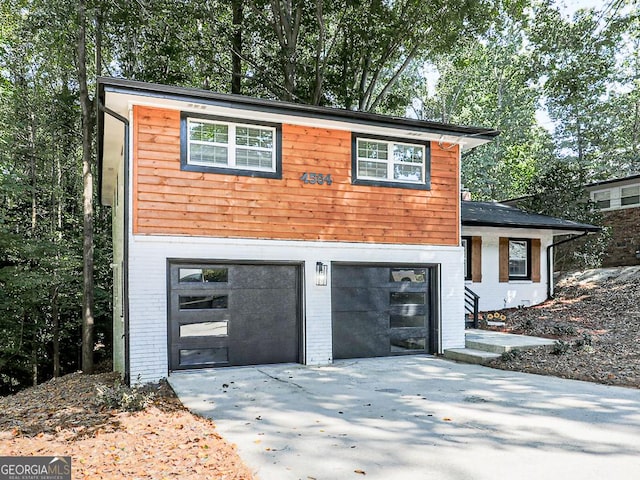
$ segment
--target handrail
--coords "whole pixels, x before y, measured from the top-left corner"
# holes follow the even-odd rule
[[[472,322],[465,322],[470,323],[473,328],[478,328],[479,312],[479,296],[469,288],[465,286],[465,311],[473,316]]]

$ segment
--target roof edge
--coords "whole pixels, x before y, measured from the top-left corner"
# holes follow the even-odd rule
[[[383,126],[408,127],[421,131],[466,137],[472,137],[490,141],[500,134],[498,130],[487,128],[462,126],[409,118],[390,116],[375,113],[287,102],[280,100],[270,100],[234,94],[228,94],[193,88],[167,85],[110,77],[97,77],[98,96],[103,99],[106,91],[137,93],[149,96],[169,98],[179,98],[204,101],[220,104],[239,106],[276,113],[318,117],[332,120]]]

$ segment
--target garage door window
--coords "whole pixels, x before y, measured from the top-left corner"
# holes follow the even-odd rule
[[[423,327],[426,323],[426,315],[390,315],[390,328],[402,328],[419,327]]]
[[[220,336],[224,336],[228,334],[228,321],[219,321],[217,322],[204,322],[180,325],[180,337]]]
[[[220,348],[196,349],[181,349],[179,353],[180,361],[180,365],[184,366],[207,365],[219,364],[228,362],[228,350],[225,346]]]
[[[391,339],[391,353],[401,353],[414,350],[426,350],[426,339],[422,337],[418,338],[396,339]]]
[[[414,305],[425,305],[425,294],[422,292],[390,292],[390,305],[405,305],[409,304]]]
[[[228,268],[179,268],[179,283],[224,283],[228,282]]]
[[[179,306],[180,310],[192,310],[215,309],[226,309],[228,306],[228,295],[212,295],[210,296],[179,296]]]
[[[423,283],[426,281],[426,269],[406,269],[390,269],[390,282],[400,282]]]

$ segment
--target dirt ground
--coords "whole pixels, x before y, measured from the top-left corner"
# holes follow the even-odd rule
[[[186,412],[166,382],[151,386],[137,393],[120,386],[116,374],[84,375],[76,373],[25,390],[15,395],[0,398],[0,456],[27,455],[47,455],[72,456],[73,479],[194,479],[253,480],[254,476],[238,456],[235,448],[218,435],[214,423]],[[531,308],[483,313],[484,323],[489,315],[505,316],[505,326],[500,330],[557,339],[556,345],[550,349],[509,353],[492,363],[492,367],[636,388],[640,387],[640,266],[625,268],[576,272],[558,281],[555,299]],[[127,411],[137,403],[144,409],[136,412]],[[98,389],[112,394],[100,396]],[[124,405],[113,405],[113,397]]]
[[[97,388],[113,387],[118,377],[113,374],[85,375],[76,372],[7,397],[0,397],[0,456],[70,456],[72,460],[72,479],[172,479],[199,480],[203,479],[250,480],[255,477],[239,458],[233,445],[228,444],[217,432],[213,422],[193,415],[186,411],[166,383],[147,387],[144,391],[137,393],[122,387],[116,389],[120,399],[128,400],[136,395],[148,400],[146,408],[137,412],[130,412],[122,408],[111,408],[98,400]]]
[[[555,298],[542,304],[527,309],[485,312],[483,316],[485,323],[489,314],[507,317],[503,328],[481,327],[516,333],[556,339],[556,345],[549,349],[508,353],[489,365],[496,368],[548,375],[627,387],[640,388],[640,266],[581,271],[568,274],[558,280]]]

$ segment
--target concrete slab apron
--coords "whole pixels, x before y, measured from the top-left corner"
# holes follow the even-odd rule
[[[190,371],[172,374],[168,379],[184,404],[192,411],[215,420],[220,434],[236,445],[241,456],[261,480],[314,479],[398,479],[477,480],[503,478],[536,479],[558,478],[583,480],[609,478],[619,480],[640,478],[640,391],[520,373],[505,372],[475,365],[460,364],[428,356],[413,356],[340,361],[330,366],[277,365]]]

